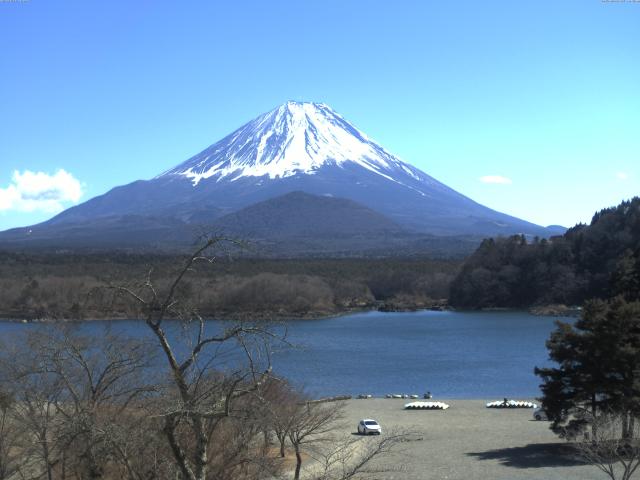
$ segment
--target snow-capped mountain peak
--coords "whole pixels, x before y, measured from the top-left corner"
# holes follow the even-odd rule
[[[235,181],[243,177],[260,177],[267,176],[271,179],[290,177],[299,174],[314,174],[322,167],[330,165],[342,166],[347,162],[351,162],[397,183],[403,183],[400,179],[408,175],[414,180],[430,182],[431,178],[399,159],[371,140],[362,132],[325,104],[290,101],[251,121],[197,155],[159,176],[178,175],[189,178],[195,186],[204,179]]]
[[[389,153],[325,104],[317,103],[287,102],[243,126],[197,155],[151,180],[141,180],[116,187],[27,230],[19,229],[4,236],[5,241],[37,245],[41,241],[58,248],[62,245],[135,245],[142,241],[155,248],[184,242],[202,228],[227,230],[233,234],[266,241],[267,248],[282,244],[286,255],[314,245],[337,253],[369,251],[376,254],[383,248],[415,254],[433,240],[419,235],[451,235],[492,236],[519,233],[548,237],[550,230],[484,207]]]

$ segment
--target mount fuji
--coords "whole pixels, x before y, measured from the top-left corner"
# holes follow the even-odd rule
[[[0,243],[64,246],[108,247],[183,245],[199,227],[223,228],[236,234],[287,243],[291,239],[334,237],[350,238],[341,243],[340,251],[360,250],[364,244],[394,245],[428,236],[461,236],[478,237],[515,234],[546,236],[562,233],[562,229],[548,229],[485,207],[450,188],[395,156],[372,140],[328,106],[322,103],[288,102],[253,120],[191,158],[149,180],[141,180],[119,187],[63,212],[41,224],[0,233]]]

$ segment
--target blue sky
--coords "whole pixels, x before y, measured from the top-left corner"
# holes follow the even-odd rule
[[[288,100],[325,102],[393,153],[486,206],[544,225],[588,222],[595,211],[640,193],[640,3],[592,0],[486,1],[242,1],[232,2],[135,0],[110,2],[19,0],[0,3],[0,230],[47,220],[54,212],[137,179],[147,179],[185,160],[252,118]]]

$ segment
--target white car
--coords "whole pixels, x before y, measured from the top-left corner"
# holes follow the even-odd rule
[[[383,433],[381,427],[376,420],[370,419],[362,419],[358,424],[358,433],[363,435],[374,434],[379,434]]]
[[[541,408],[536,408],[533,412],[533,418],[538,421],[544,420],[548,420],[548,418],[546,412]]]

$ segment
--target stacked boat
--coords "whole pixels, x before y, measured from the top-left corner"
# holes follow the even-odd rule
[[[387,394],[385,397],[389,399],[415,399],[419,398],[419,395],[415,394]]]
[[[417,401],[418,402],[413,402],[405,404],[404,408],[408,410],[445,410],[449,408],[449,405],[443,402]]]
[[[487,408],[538,408],[537,404],[527,401],[510,400],[504,399],[505,400],[489,402],[486,405]]]

